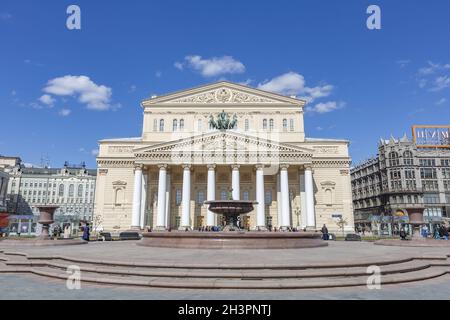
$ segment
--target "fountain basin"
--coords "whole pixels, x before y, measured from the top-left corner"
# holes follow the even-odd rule
[[[142,239],[137,245],[152,247],[173,248],[198,249],[286,249],[309,248],[323,247],[329,245],[322,240],[321,233],[309,232],[213,232],[187,232],[177,231],[175,232],[156,232],[144,233]]]
[[[238,218],[240,215],[249,213],[254,210],[254,205],[258,203],[252,201],[232,200],[214,200],[212,201],[206,201],[205,204],[209,206],[208,210],[216,214],[220,214],[224,216],[226,224],[224,227],[224,232],[235,231],[239,231],[240,229],[237,223]]]

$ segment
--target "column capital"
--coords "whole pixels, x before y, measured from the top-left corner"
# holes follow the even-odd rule
[[[167,170],[168,169],[168,165],[166,164],[159,164],[158,167],[160,170]]]
[[[231,166],[232,170],[239,170],[240,169],[240,165],[236,164],[232,164]]]
[[[256,170],[263,170],[264,169],[264,165],[262,164],[256,164],[255,166]]]
[[[191,170],[192,166],[193,165],[187,164],[183,164],[182,166],[185,171],[190,170]]]
[[[288,170],[289,166],[289,164],[280,164],[280,169],[283,170]]]
[[[215,170],[216,169],[216,165],[214,164],[208,164],[207,166],[208,170]]]
[[[144,169],[144,165],[142,164],[136,164],[135,162],[134,167],[135,172],[137,170],[143,171],[142,170]]]

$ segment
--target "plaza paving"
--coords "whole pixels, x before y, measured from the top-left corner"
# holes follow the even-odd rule
[[[378,246],[367,242],[331,242],[328,247],[308,249],[272,250],[205,250],[152,248],[137,246],[135,242],[98,242],[83,246],[63,247],[24,247],[4,248],[0,247],[4,252],[19,252],[30,256],[65,257],[111,263],[154,265],[169,266],[149,270],[159,273],[176,272],[170,266],[180,268],[215,267],[211,270],[200,269],[183,271],[184,275],[207,272],[222,274],[233,272],[230,268],[236,267],[241,269],[263,267],[261,274],[279,273],[282,277],[293,272],[305,274],[342,271],[349,272],[341,267],[331,268],[331,266],[370,263],[376,264],[391,261],[397,261],[395,265],[385,267],[387,272],[397,268],[396,274],[383,276],[381,280],[389,278],[406,278],[405,283],[392,284],[382,284],[381,290],[370,290],[364,285],[340,288],[270,290],[266,289],[251,290],[247,289],[179,289],[127,286],[102,285],[83,282],[81,290],[67,290],[65,281],[23,273],[0,273],[0,280],[3,288],[10,288],[0,292],[0,299],[173,299],[448,299],[450,292],[450,263],[447,258],[450,254],[450,248],[414,248]],[[409,282],[406,275],[420,273],[433,276],[414,282]],[[30,263],[24,256],[3,255],[3,259],[17,259],[18,263]],[[292,271],[292,266],[313,266],[320,265],[320,270],[314,268],[297,271]],[[445,272],[433,274],[434,269],[426,267],[430,260]],[[120,269],[127,271],[134,268],[123,265],[116,267],[115,271]],[[292,283],[299,279],[279,279],[280,283]],[[42,288],[48,289],[45,298],[39,293]],[[419,261],[398,262],[413,257]],[[323,281],[336,281],[327,275]],[[5,261],[0,259],[0,267],[5,266]],[[356,267],[351,270],[362,270],[366,269]],[[411,269],[404,273],[401,268]],[[248,271],[238,270],[243,274]],[[101,268],[98,264],[94,268]],[[223,280],[213,280],[219,282]]]

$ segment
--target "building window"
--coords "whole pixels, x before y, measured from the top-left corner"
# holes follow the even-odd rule
[[[243,200],[245,201],[249,201],[250,200],[249,197],[249,192],[248,191],[244,191],[243,194]]]
[[[153,124],[153,131],[156,132],[157,131],[157,127],[158,123],[157,119],[154,119]]]
[[[222,190],[221,193],[221,200],[227,200],[228,198],[228,192],[226,190]]]
[[[421,179],[435,179],[437,178],[436,169],[432,168],[421,168],[420,171],[421,175]]]
[[[293,132],[294,130],[294,119],[290,119],[290,131]]]
[[[424,194],[424,204],[439,204],[440,202],[439,198],[439,194]]]
[[[173,130],[171,131],[175,131],[174,132],[178,130],[178,123],[177,119],[174,119],[173,122]]]
[[[267,130],[267,119],[263,119],[263,130]]]
[[[180,125],[179,123],[180,129],[180,131],[184,131],[184,119],[180,119]]]
[[[78,186],[78,192],[77,190],[78,197],[82,197],[83,193],[83,186],[81,185]]]
[[[413,155],[411,151],[408,150],[403,153],[403,157],[404,165],[409,165],[407,166],[413,165]]]
[[[441,166],[450,167],[450,159],[441,159]]]
[[[288,126],[287,119],[283,119],[282,123],[283,129],[283,131],[287,132],[286,131],[288,130]]]
[[[74,186],[72,183],[69,187],[69,197],[73,197],[74,195]]]
[[[197,194],[197,204],[202,205],[203,205],[203,204],[205,201],[205,195],[204,191],[199,191]]]
[[[244,130],[247,131],[249,131],[249,120],[247,119],[245,119],[245,126]]]
[[[176,192],[176,205],[180,205],[182,200],[182,191],[181,189],[177,189]]]
[[[198,131],[201,132],[202,130],[202,121],[203,120],[199,119],[198,119],[197,123],[198,121],[198,125],[197,128],[198,126]]]
[[[265,195],[265,204],[267,205],[271,205],[272,203],[272,190],[266,190]]]
[[[270,119],[269,124],[269,130],[272,131],[274,130],[274,120],[272,119]]]
[[[159,130],[160,132],[164,132],[164,119],[161,119],[160,121]]]
[[[65,196],[64,195],[64,185],[62,184],[59,185],[59,190],[58,195],[61,197]]]
[[[390,166],[398,166],[399,164],[398,153],[396,152],[390,152],[389,155],[389,162]]]
[[[419,162],[420,166],[425,167],[434,167],[436,166],[435,161],[435,159],[419,159]]]

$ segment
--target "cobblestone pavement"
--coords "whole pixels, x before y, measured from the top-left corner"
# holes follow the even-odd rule
[[[131,242],[94,242],[87,245],[65,247],[2,247],[0,241],[0,250],[23,252],[35,255],[61,255],[88,259],[142,262],[192,263],[204,264],[233,263],[243,264],[272,263],[282,264],[295,263],[345,263],[363,261],[391,260],[420,255],[450,254],[450,243],[448,248],[434,248],[379,246],[366,242],[346,242],[342,241],[330,242],[328,247],[303,249],[269,250],[211,250],[189,249],[152,248],[139,246]]]
[[[400,299],[415,300],[438,299],[450,299],[450,276],[446,276],[432,280],[416,283],[382,286],[381,290],[369,290],[363,287],[331,289],[309,290],[260,290],[256,291],[214,290],[178,290],[137,288],[87,285],[83,283],[80,290],[67,290],[64,281],[50,280],[29,275],[0,275],[0,284],[2,288],[0,292],[0,299],[4,300],[15,299],[25,299],[30,300],[37,299],[60,300],[69,299],[85,299],[114,300],[118,299],[125,300],[133,299],[138,300],[146,299],[153,300],[212,300],[217,299],[244,300],[253,299],[257,300],[298,299],[343,299],[347,300],[358,299]]]

